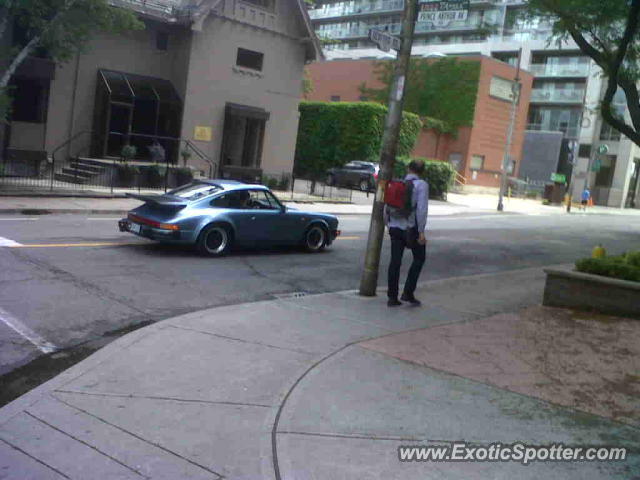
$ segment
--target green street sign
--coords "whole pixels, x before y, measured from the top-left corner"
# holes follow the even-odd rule
[[[598,148],[597,150],[598,154],[606,154],[609,152],[609,148],[608,145],[604,144],[601,144]]]
[[[565,183],[566,181],[566,176],[565,174],[557,173],[552,173],[551,176],[551,181],[552,181],[556,183]]]

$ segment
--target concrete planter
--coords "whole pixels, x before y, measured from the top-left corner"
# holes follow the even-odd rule
[[[607,277],[577,272],[572,270],[550,269],[545,269],[546,279],[543,304],[547,306],[579,309],[601,313],[640,319],[640,283],[615,279]]]

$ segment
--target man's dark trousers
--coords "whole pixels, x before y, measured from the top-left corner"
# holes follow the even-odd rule
[[[391,258],[388,271],[388,298],[397,298],[398,296],[400,271],[403,253],[405,248],[407,248],[406,243],[405,231],[399,228],[390,228],[389,232],[391,239]],[[409,296],[413,296],[421,270],[424,264],[426,256],[426,246],[418,244],[412,249],[413,259],[405,284],[403,292]]]

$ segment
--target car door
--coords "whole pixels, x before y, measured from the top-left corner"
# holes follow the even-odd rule
[[[294,210],[289,210],[283,206],[281,202],[270,192],[266,192],[267,197],[274,207],[278,210],[279,214],[272,217],[273,221],[271,225],[273,242],[284,245],[289,244],[298,244],[302,239],[308,220],[308,215],[300,215]]]
[[[239,244],[249,246],[258,246],[264,244],[269,238],[268,224],[265,220],[264,216],[259,214],[259,210],[254,202],[252,198],[253,190],[244,189],[228,192],[214,200],[216,206],[227,210],[226,214],[233,223],[235,230],[235,241]]]
[[[281,207],[274,203],[265,190],[259,189],[248,190],[250,196],[247,214],[247,227],[249,231],[249,236],[253,239],[253,243],[260,245],[275,244],[280,242],[280,237],[278,227],[279,220],[282,213]]]
[[[360,169],[360,164],[356,162],[350,162],[345,165],[344,170],[344,179],[342,183],[346,185],[352,185],[356,182],[359,177]]]

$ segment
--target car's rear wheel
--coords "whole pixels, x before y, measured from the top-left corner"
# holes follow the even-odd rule
[[[312,225],[305,233],[304,243],[305,247],[308,252],[314,253],[322,251],[326,247],[328,238],[328,233],[326,229],[321,225]]]
[[[359,186],[360,190],[364,192],[371,190],[371,183],[369,179],[365,178],[364,178],[360,180]]]
[[[233,239],[232,233],[229,228],[223,225],[213,224],[204,228],[198,237],[197,246],[198,251],[204,255],[211,256],[222,256],[226,254],[230,251]]]
[[[326,178],[325,182],[327,186],[334,186],[336,182],[335,176],[332,174],[328,174]]]

